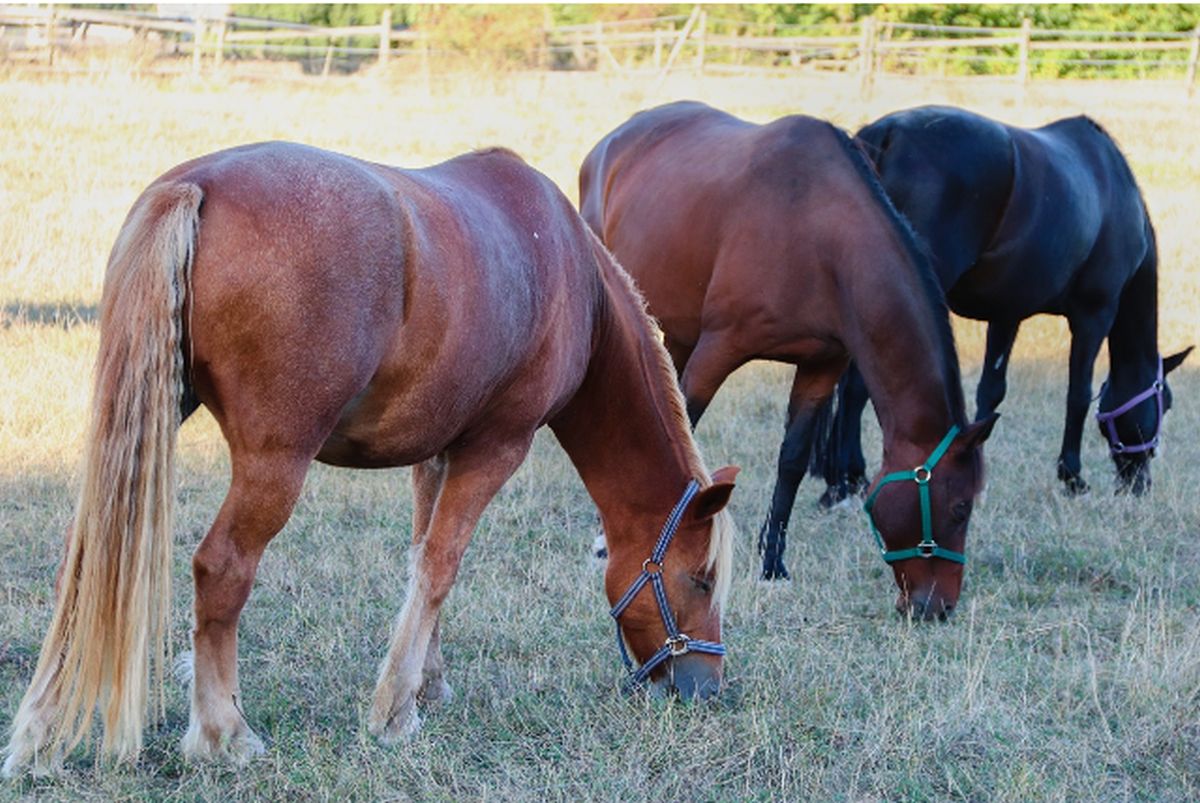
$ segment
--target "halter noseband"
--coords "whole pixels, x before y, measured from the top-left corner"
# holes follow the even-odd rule
[[[689,483],[682,497],[668,516],[652,553],[642,564],[642,571],[610,611],[616,625],[616,637],[622,660],[630,676],[631,685],[641,685],[660,664],[671,658],[694,652],[722,656],[726,654],[725,646],[717,642],[693,639],[678,631],[675,619],[668,602],[662,576],[664,555],[678,528],[687,505],[701,489],[699,483],[693,479]],[[624,642],[619,622],[619,618],[647,583],[651,585],[667,635],[665,643],[636,670]]]
[[[944,455],[959,431],[959,427],[954,424],[923,464],[910,471],[895,472],[884,476],[864,504],[870,529],[879,547],[883,560],[889,564],[912,558],[940,558],[961,564],[966,564],[965,554],[940,547],[932,537],[932,520],[929,483],[932,478],[932,470]],[[918,484],[922,525],[922,540],[913,548],[889,551],[871,514],[877,495],[887,483],[910,480]]]
[[[1111,452],[1115,454],[1125,454],[1146,452],[1156,448],[1159,442],[1164,414],[1164,380],[1162,359],[1159,355],[1156,378],[1150,387],[1136,395],[1124,404],[1110,411],[1104,412],[1097,409],[1096,418],[1101,425],[1110,447]],[[1151,397],[1156,398],[1157,419],[1153,437],[1148,441],[1134,445],[1123,444],[1116,430],[1115,420]]]

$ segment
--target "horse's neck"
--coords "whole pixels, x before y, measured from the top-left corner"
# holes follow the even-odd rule
[[[959,381],[956,371],[950,370],[955,359],[952,341],[948,343],[935,316],[947,314],[927,298],[924,284],[911,266],[898,265],[882,274],[894,280],[897,286],[866,288],[854,292],[853,308],[847,318],[858,322],[860,329],[847,337],[875,407],[882,431],[885,455],[897,444],[904,443],[922,447],[939,442],[952,425],[964,417],[961,388],[951,386]]]
[[[614,518],[639,515],[660,524],[689,482],[700,471],[681,402],[672,403],[671,393],[677,394],[674,377],[662,368],[647,320],[632,298],[625,298],[624,288],[608,287],[598,307],[593,350],[586,375],[576,394],[550,424],[600,511],[608,533],[623,529]]]
[[[1115,390],[1138,391],[1146,387],[1154,380],[1157,369],[1158,346],[1157,341],[1157,280],[1155,255],[1149,252],[1139,269],[1126,285],[1119,300],[1119,307],[1108,336],[1110,364],[1110,381]]]

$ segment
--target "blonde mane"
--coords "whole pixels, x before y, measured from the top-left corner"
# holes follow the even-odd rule
[[[695,441],[683,396],[678,384],[676,370],[662,340],[660,327],[648,310],[644,297],[629,274],[590,228],[585,226],[598,252],[606,258],[598,259],[606,286],[612,291],[622,294],[641,318],[653,358],[650,365],[643,362],[649,382],[665,391],[660,395],[666,402],[665,408],[660,410],[678,446],[688,472],[706,487],[713,482]],[[713,520],[706,565],[716,578],[712,605],[722,608],[729,590],[732,570],[732,551],[736,527],[727,509],[717,514]]]

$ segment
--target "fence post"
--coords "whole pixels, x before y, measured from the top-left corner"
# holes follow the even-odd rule
[[[653,62],[655,70],[660,70],[662,61],[662,30],[657,28],[654,31]]]
[[[421,78],[423,91],[426,96],[431,95],[431,78],[430,55],[429,37],[427,33],[420,32],[418,41],[419,47],[418,51],[419,57]]]
[[[702,10],[698,18],[696,35],[697,43],[696,66],[698,71],[703,72],[705,59],[707,11]]]
[[[216,48],[214,53],[215,59],[215,63],[218,68],[222,65],[223,59],[223,54],[227,24],[226,20],[223,17],[219,22],[217,28]]]
[[[860,58],[859,65],[861,77],[861,91],[865,94],[871,90],[873,83],[873,74],[875,55],[876,29],[876,19],[869,15],[862,20],[862,24],[860,44]]]
[[[321,74],[322,78],[328,78],[330,73],[334,50],[333,39],[329,39],[327,42],[327,46]]]
[[[1018,79],[1022,86],[1027,85],[1029,78],[1029,57],[1032,23],[1032,19],[1027,17],[1022,20],[1022,24],[1019,47],[1019,56]]]
[[[202,52],[201,49],[203,40],[205,36],[205,23],[203,19],[197,18],[194,22],[192,64],[192,72],[193,76],[199,76],[201,69]]]
[[[48,66],[53,66],[55,54],[55,45],[57,26],[57,12],[53,4],[50,8],[46,26],[47,58]]]
[[[1200,61],[1200,24],[1193,30],[1186,77],[1186,81],[1189,99],[1194,95],[1198,61]]]
[[[390,52],[391,44],[392,16],[392,10],[389,8],[384,8],[380,24],[379,65],[381,68],[387,64]]]

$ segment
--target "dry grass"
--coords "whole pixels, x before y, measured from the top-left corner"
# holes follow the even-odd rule
[[[340,798],[993,799],[1195,799],[1200,792],[1200,511],[1194,490],[1200,483],[1200,373],[1186,366],[1172,381],[1177,395],[1151,499],[1117,499],[1106,492],[1111,466],[1092,427],[1085,435],[1084,470],[1096,490],[1083,500],[1064,499],[1053,477],[1065,390],[1065,326],[1055,318],[1028,323],[1017,344],[1003,420],[988,447],[990,493],[973,522],[964,606],[950,626],[913,626],[891,613],[892,582],[873,552],[860,512],[815,514],[816,484],[802,486],[789,551],[794,583],[768,587],[754,582],[753,539],[768,498],[789,373],[779,365],[752,365],[733,376],[699,429],[708,463],[744,466],[734,512],[743,527],[727,621],[730,690],[717,705],[685,707],[623,697],[598,570],[586,557],[595,524],[583,489],[551,438],[541,437],[530,459],[485,515],[445,614],[445,650],[458,696],[405,748],[382,748],[364,735],[365,704],[402,590],[411,503],[405,471],[353,472],[314,467],[294,518],[267,554],[243,622],[241,658],[247,717],[271,742],[267,756],[243,771],[181,765],[175,748],[187,718],[182,690],[171,690],[169,721],[154,733],[138,769],[97,772],[83,758],[64,779],[0,786],[0,798]],[[1037,85],[1024,96],[1007,84],[887,80],[865,101],[855,82],[837,78],[674,78],[664,86],[590,75],[437,76],[427,89],[395,75],[322,82],[140,81],[117,74],[64,81],[11,75],[0,83],[0,243],[0,713],[2,724],[15,711],[49,615],[51,583],[71,499],[96,339],[94,316],[106,254],[133,198],[156,174],[191,156],[246,141],[284,137],[410,167],[494,143],[512,146],[574,196],[576,166],[594,141],[637,109],[676,97],[698,97],[758,121],[801,110],[852,128],[888,110],[923,102],[951,102],[1026,125],[1081,111],[1096,117],[1121,142],[1148,197],[1161,240],[1162,347],[1169,352],[1196,340],[1200,292],[1195,106],[1182,106],[1178,88],[1147,85]],[[226,487],[228,462],[212,419],[201,414],[182,431],[175,641],[184,648],[191,598],[187,554],[209,525]],[[957,323],[966,383],[972,389],[982,349],[982,327]],[[878,455],[878,434],[870,431],[867,454]]]

